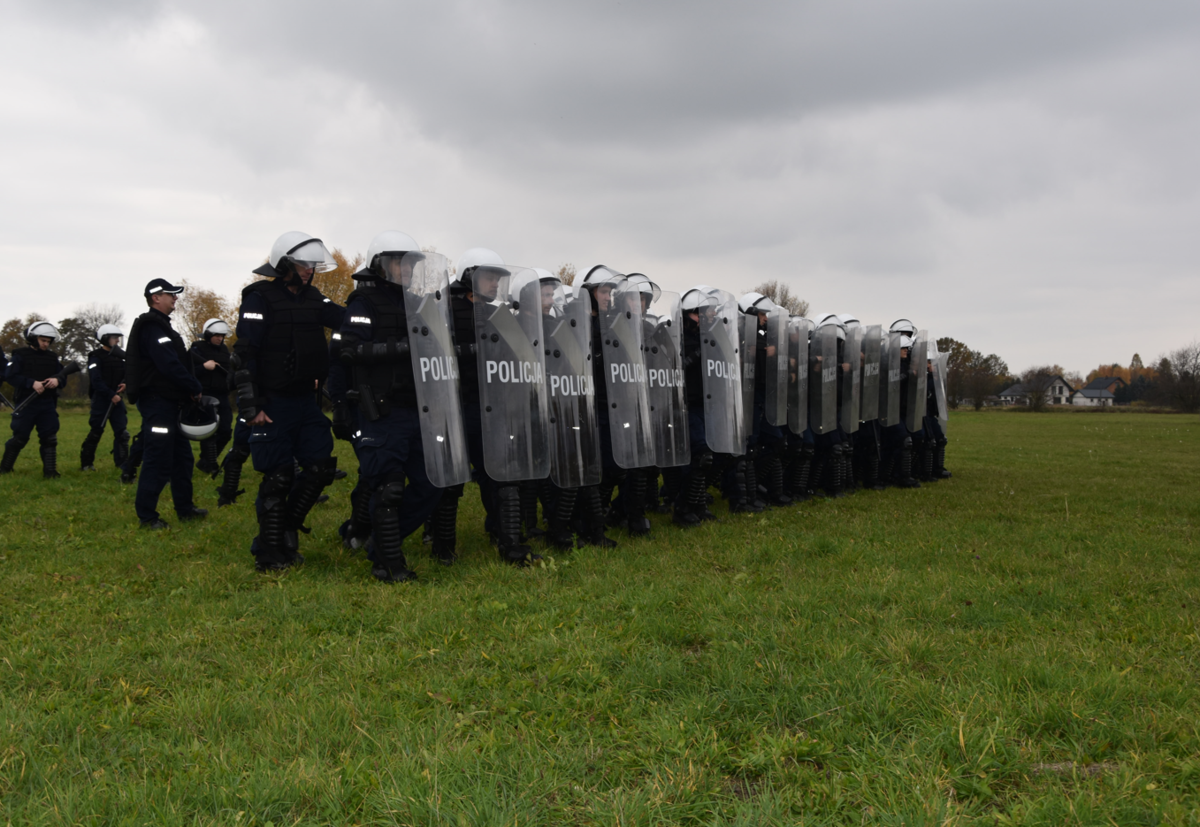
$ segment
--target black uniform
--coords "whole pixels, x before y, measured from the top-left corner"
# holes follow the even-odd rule
[[[125,382],[126,354],[120,347],[105,348],[101,347],[89,353],[87,365],[91,402],[89,418],[89,431],[81,447],[80,461],[82,470],[92,470],[94,462],[96,449],[102,439],[105,422],[111,424],[114,436],[113,450],[114,464],[119,467],[127,460],[130,435],[127,429],[127,412],[124,400],[120,398],[118,390]]]
[[[200,442],[200,459],[196,466],[202,471],[214,476],[219,469],[217,459],[232,435],[232,411],[229,399],[232,388],[230,380],[232,373],[232,355],[224,344],[214,345],[209,338],[193,342],[189,351],[195,374],[201,385],[203,394],[217,399],[218,427],[213,436]],[[211,370],[205,369],[204,364],[209,361],[215,361],[217,366]]]
[[[10,473],[19,454],[28,442],[33,429],[37,427],[44,478],[59,477],[56,467],[56,450],[59,421],[57,413],[57,398],[65,378],[64,369],[54,351],[31,347],[15,350],[6,370],[6,381],[15,388],[14,405],[22,409],[11,418],[12,438],[6,442],[4,455],[0,463],[0,473]],[[50,378],[57,378],[58,386],[53,389],[45,388],[40,395],[34,389],[34,382],[43,382]],[[31,396],[37,396],[22,408],[22,403]]]

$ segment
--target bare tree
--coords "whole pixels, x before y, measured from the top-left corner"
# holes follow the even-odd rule
[[[1058,375],[1055,366],[1038,366],[1026,370],[1021,376],[1021,382],[1023,394],[1031,411],[1042,411],[1048,406],[1048,393]]]
[[[754,287],[753,291],[761,293],[776,304],[784,308],[790,314],[796,316],[807,316],[810,308],[809,303],[793,293],[788,285],[778,280],[771,280]]]
[[[1160,360],[1158,376],[1159,393],[1164,401],[1179,410],[1190,413],[1200,410],[1200,341],[1194,341],[1188,345],[1173,351],[1169,356]]]
[[[118,304],[100,304],[95,302],[75,308],[73,316],[94,333],[101,325],[110,324],[121,326],[124,322],[124,312]]]

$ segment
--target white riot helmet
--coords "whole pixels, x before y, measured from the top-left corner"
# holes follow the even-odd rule
[[[837,314],[839,319],[847,329],[856,326],[861,326],[860,320],[856,317],[850,314]]]
[[[218,400],[210,396],[202,396],[198,402],[188,405],[180,412],[179,425],[181,431],[189,440],[198,441],[206,439],[215,433],[219,424],[218,409]]]
[[[739,301],[739,308],[743,313],[760,312],[769,312],[777,307],[773,301],[763,294],[759,292],[750,292],[743,295]]]
[[[694,311],[707,306],[715,306],[716,300],[712,294],[713,288],[707,285],[702,284],[694,287],[685,292],[681,299],[681,309],[685,312]]]
[[[486,267],[500,271],[503,275],[507,275],[508,271],[504,266],[503,259],[494,251],[488,248],[477,247],[466,250],[459,258],[456,264],[454,282],[458,284],[465,289],[470,290],[472,286],[471,274],[477,267]]]
[[[25,330],[25,340],[30,346],[37,347],[37,337],[47,337],[54,341],[59,337],[59,333],[56,327],[47,321],[35,321]]]
[[[633,273],[626,276],[629,283],[637,285],[639,291],[643,296],[650,295],[652,303],[660,298],[662,291],[660,287],[643,274],[639,273]]]
[[[902,348],[911,348],[913,341],[912,337],[902,334],[900,343]]]
[[[816,329],[827,326],[834,326],[836,329],[837,340],[844,341],[846,336],[846,330],[845,326],[839,317],[834,314],[818,314],[816,317]]]
[[[915,325],[908,319],[902,318],[893,322],[889,328],[889,332],[900,332],[911,337],[916,335],[917,329]]]
[[[411,236],[399,231],[386,231],[374,237],[369,245],[366,256],[366,268],[353,275],[357,280],[376,279],[400,284],[400,275],[387,266],[388,258],[405,259],[409,265],[425,258],[417,243]]]
[[[290,278],[296,266],[312,267],[315,272],[325,272],[336,268],[335,261],[321,240],[301,231],[289,231],[278,237],[272,246],[267,264],[255,269],[254,273],[270,277]]]
[[[111,324],[103,324],[96,332],[95,337],[96,341],[105,346],[111,347],[108,341],[109,338],[114,336],[118,338],[123,338],[123,334],[118,326]]]
[[[217,335],[228,336],[231,334],[231,330],[227,323],[218,318],[209,318],[203,325],[201,337],[207,339]]]
[[[582,286],[586,288],[594,288],[602,284],[614,281],[626,277],[622,274],[604,265],[596,265],[587,272],[582,281]]]

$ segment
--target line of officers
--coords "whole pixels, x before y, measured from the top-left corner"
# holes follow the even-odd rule
[[[680,294],[662,290],[647,277],[595,265],[572,288],[547,270],[508,265],[492,250],[473,247],[452,264],[399,231],[374,238],[344,309],[312,286],[313,275],[336,266],[321,239],[291,231],[279,237],[242,297],[233,354],[222,343],[230,328],[220,319],[209,320],[189,355],[168,322],[179,289],[160,279],[146,287],[149,309],[131,330],[126,382],[102,366],[117,361],[119,331],[98,331],[101,347],[88,361],[94,384],[91,427],[80,462],[90,468],[106,422],[114,422],[114,457],[130,483],[144,460],[136,508],[144,528],[166,527],[154,507],[168,480],[181,519],[204,517],[191,498],[192,455],[188,439],[201,439],[199,469],[221,478],[218,505],[235,503],[246,459],[263,475],[255,498],[259,532],[250,545],[259,571],[280,571],[300,563],[299,540],[309,511],[338,473],[332,437],[350,441],[360,464],[349,517],[339,531],[347,548],[366,548],[375,578],[392,583],[414,579],[401,543],[422,526],[435,560],[449,566],[456,560],[458,506],[468,480],[478,482],[487,530],[504,560],[520,567],[540,559],[528,542],[537,536],[551,549],[616,545],[605,529],[618,526],[633,537],[651,533],[647,512],[673,513],[674,524],[687,528],[712,519],[710,487],[719,488],[733,512],[751,512],[864,488],[878,490],[946,478],[946,358],[926,332],[903,318],[884,329],[845,315],[792,316],[758,292],[741,296],[701,284]],[[145,424],[129,451],[121,391],[138,403]],[[332,421],[322,411],[322,393],[333,403]],[[231,389],[238,399],[236,424],[228,401]]]

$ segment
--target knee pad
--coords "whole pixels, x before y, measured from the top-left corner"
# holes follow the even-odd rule
[[[907,449],[911,449],[913,446],[913,441],[910,435],[904,439],[902,444],[902,448]]]
[[[405,486],[403,479],[393,479],[384,483],[379,487],[380,503],[383,507],[391,507],[398,506],[404,494]]]
[[[323,487],[332,484],[337,468],[337,458],[332,456],[328,458],[314,462],[303,470],[306,475],[311,475],[314,479],[318,480]]]
[[[263,475],[261,491],[264,500],[285,500],[292,488],[295,479],[294,470],[290,464]]]
[[[45,438],[40,441],[40,445],[44,447],[51,448],[56,447],[58,440],[56,435]]]
[[[226,455],[225,462],[235,462],[241,465],[250,457],[250,450],[249,445],[244,443],[240,444],[234,444]]]

